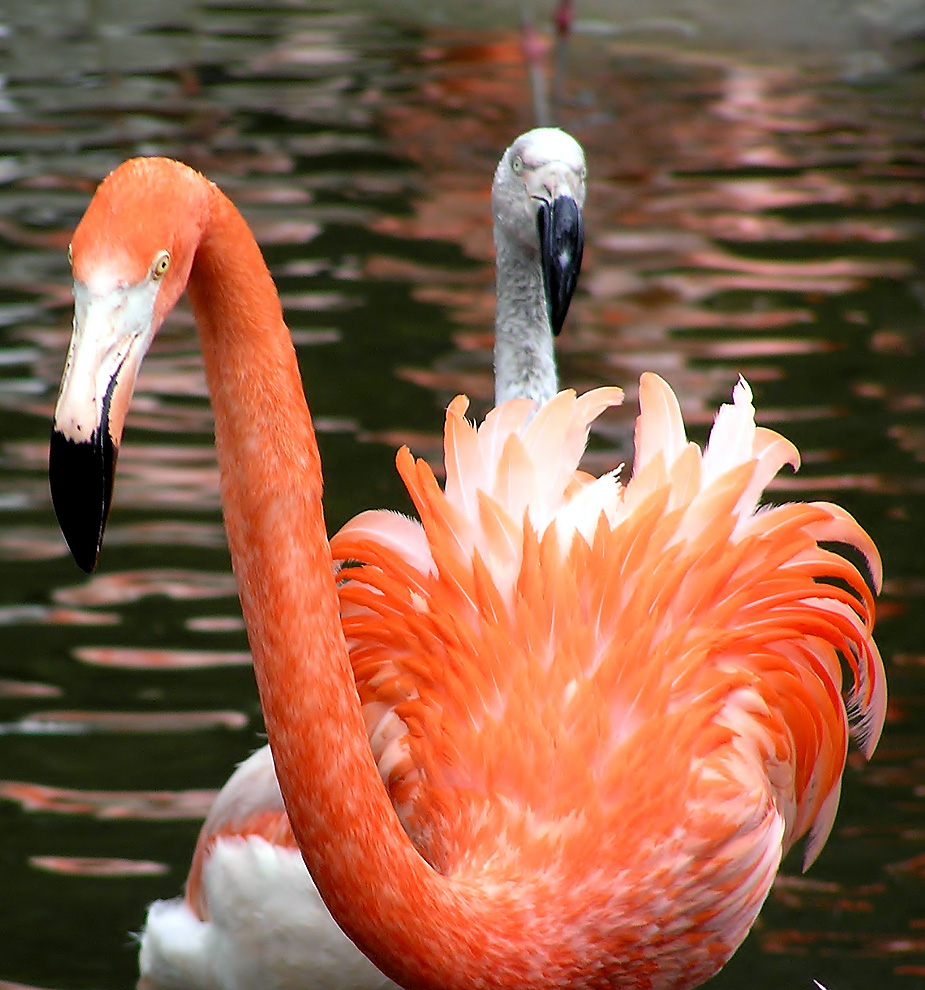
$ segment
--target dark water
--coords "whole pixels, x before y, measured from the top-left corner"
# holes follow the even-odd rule
[[[398,442],[434,451],[446,398],[464,389],[485,408],[491,396],[490,334],[493,304],[488,187],[496,157],[513,136],[533,122],[515,35],[425,35],[348,13],[283,4],[255,10],[234,3],[194,11],[167,3],[106,28],[37,5],[3,36],[8,74],[0,89],[0,538],[0,985],[76,988],[131,986],[136,966],[130,938],[151,899],[180,890],[203,810],[232,767],[260,741],[261,720],[223,539],[206,395],[189,310],[177,311],[144,364],[120,464],[115,506],[100,571],[85,579],[67,556],[52,515],[45,478],[47,432],[71,322],[66,245],[98,179],[125,157],[140,153],[179,156],[220,182],[252,223],[281,289],[321,438],[331,528],[367,506],[407,506],[391,462]],[[581,39],[575,43],[562,120],[586,145],[591,169],[585,273],[560,352],[563,382],[580,388],[606,382],[627,387],[627,406],[595,438],[595,462],[609,467],[627,453],[639,371],[656,369],[674,385],[698,439],[741,371],[754,386],[760,422],[781,430],[802,449],[804,467],[781,482],[776,496],[838,500],[860,519],[882,549],[887,578],[877,625],[891,689],[891,717],[872,765],[851,757],[837,826],[821,858],[806,877],[790,859],[750,939],[713,987],[769,988],[915,987],[925,979],[925,319],[925,75],[911,72],[849,83],[799,70],[645,54]]]

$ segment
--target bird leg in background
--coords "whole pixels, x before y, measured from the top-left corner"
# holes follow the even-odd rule
[[[521,31],[522,45],[533,99],[535,124],[539,127],[550,126],[552,122],[545,69],[543,61],[547,46],[545,39],[541,38],[536,30],[526,3],[521,1]]]
[[[567,64],[568,43],[574,21],[574,0],[558,0],[552,16],[556,39],[553,59],[554,63],[552,89],[550,93],[544,59],[550,46],[546,39],[537,32],[526,0],[521,0],[520,11],[522,46],[533,98],[535,127],[553,126],[563,102]]]
[[[564,98],[567,67],[568,44],[574,21],[574,0],[559,0],[553,15],[553,22],[555,26],[556,38],[554,53],[554,62],[553,79],[551,95],[551,111],[554,118],[558,118]]]

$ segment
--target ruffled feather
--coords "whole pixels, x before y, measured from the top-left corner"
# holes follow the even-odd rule
[[[854,565],[819,542],[848,544],[861,552],[879,589],[881,564],[873,542],[848,513],[826,502],[757,508],[765,487],[786,464],[799,467],[797,448],[776,432],[755,425],[751,390],[742,379],[716,417],[705,452],[687,440],[677,398],[660,377],[646,373],[640,383],[633,474],[624,486],[613,471],[595,479],[577,468],[594,418],[622,398],[618,389],[561,393],[533,414],[533,403],[519,399],[494,409],[479,428],[466,420],[467,400],[457,397],[446,412],[446,487],[442,492],[428,466],[402,450],[397,461],[421,522],[381,513],[361,515],[331,541],[336,558],[363,562],[343,573],[341,604],[358,686],[371,726],[373,749],[407,830],[428,860],[450,870],[456,848],[472,851],[476,832],[496,851],[498,833],[510,828],[511,848],[526,840],[510,819],[520,807],[533,823],[551,808],[611,808],[607,826],[614,849],[634,849],[639,835],[658,832],[655,806],[666,809],[666,841],[690,844],[682,854],[695,864],[701,814],[709,848],[727,850],[729,879],[746,885],[722,910],[746,931],[785,849],[807,834],[807,863],[821,850],[836,811],[849,729],[869,756],[883,726],[886,692],[882,662],[872,638],[874,597]],[[728,823],[728,847],[710,832]],[[486,796],[505,793],[504,814]],[[842,664],[852,673],[843,692]]]

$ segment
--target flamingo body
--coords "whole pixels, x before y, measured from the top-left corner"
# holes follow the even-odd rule
[[[300,857],[286,817],[267,748],[254,754],[235,772],[223,788],[199,836],[185,897],[152,903],[140,936],[139,970],[146,987],[230,990],[319,985],[327,990],[372,990],[391,985],[353,946],[329,916]],[[583,245],[579,211],[585,199],[585,163],[582,148],[570,136],[555,128],[537,128],[518,137],[502,156],[494,178],[492,195],[495,235],[498,251],[495,373],[499,395],[547,401],[558,390],[553,341],[553,318],[560,329],[577,280]],[[301,941],[293,936],[300,918],[306,919]],[[540,213],[547,238],[540,238]]]
[[[478,430],[465,421],[466,400],[455,399],[446,414],[446,488],[404,449],[397,462],[421,521],[389,513],[362,513],[328,544],[321,507],[321,467],[295,359],[270,276],[242,219],[217,189],[186,167],[162,159],[126,163],[103,183],[73,238],[74,275],[87,291],[56,413],[52,476],[59,479],[89,451],[111,472],[129,389],[143,347],[188,281],[214,407],[226,527],[280,787],[292,830],[321,895],[340,926],[383,972],[410,990],[591,990],[595,988],[694,988],[718,970],[747,934],[787,848],[805,835],[807,861],[820,851],[835,814],[849,731],[869,755],[884,723],[885,677],[872,634],[873,596],[855,566],[820,543],[841,542],[860,549],[879,588],[879,557],[869,538],[846,512],[825,502],[757,509],[764,487],[797,452],[783,437],[755,426],[750,391],[742,381],[718,414],[705,452],[687,442],[677,400],[657,375],[642,376],[633,474],[624,485],[612,473],[596,479],[577,469],[591,421],[620,398],[616,389],[561,393],[537,411],[527,399],[502,404]],[[133,322],[144,307],[114,306],[127,297],[151,301],[149,322]],[[100,341],[114,341],[121,360],[108,364]],[[94,515],[90,543],[103,534]]]
[[[853,657],[860,676],[846,703],[866,752],[879,735],[885,702],[881,662],[870,637],[871,595],[856,569],[818,546],[819,539],[852,543],[863,551],[879,586],[879,559],[874,545],[842,509],[821,503],[756,510],[759,493],[786,461],[798,465],[796,448],[774,432],[755,427],[750,392],[743,381],[720,412],[705,453],[686,441],[678,404],[665,382],[649,373],[641,379],[634,474],[624,488],[611,474],[595,480],[576,470],[592,419],[620,398],[618,389],[559,394],[529,421],[530,403],[512,402],[494,410],[478,430],[466,422],[463,398],[449,406],[446,431],[446,488],[441,493],[427,464],[401,451],[398,466],[422,522],[369,512],[346,525],[332,542],[335,559],[365,561],[340,588],[344,627],[375,756],[401,820],[420,852],[441,874],[518,877],[527,862],[537,887],[581,930],[610,927],[621,965],[601,986],[694,987],[717,971],[748,933],[788,847],[808,833],[805,861],[811,862],[827,836],[836,807],[849,732],[838,655]],[[826,571],[851,583],[851,593],[815,582]],[[524,940],[525,957],[542,945]]]

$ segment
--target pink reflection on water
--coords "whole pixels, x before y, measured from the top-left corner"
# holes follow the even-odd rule
[[[204,572],[174,569],[152,569],[144,571],[96,574],[84,583],[55,591],[55,599],[63,604],[72,605],[89,605],[122,604],[133,602],[149,596],[162,596],[175,600],[198,600],[236,596],[236,586],[232,575],[218,572]]]
[[[863,491],[884,494],[898,494],[916,491],[925,491],[925,479],[893,478],[876,474],[864,474],[847,473],[813,476],[804,474],[780,476],[770,484],[769,491],[791,491],[803,493],[849,491]]]
[[[29,682],[6,679],[0,679],[0,697],[11,698],[42,698],[59,697],[63,694],[62,689],[54,685],[34,682]]]
[[[182,649],[155,649],[120,647],[82,647],[74,649],[73,654],[81,662],[95,666],[126,669],[169,670],[186,670],[249,665],[252,661],[251,653],[242,651],[202,651]],[[243,621],[231,620],[236,622],[235,629],[243,629]]]
[[[106,547],[144,545],[191,546],[209,548],[222,548],[226,542],[224,530],[220,524],[198,523],[165,520],[130,524],[111,523],[106,530]],[[69,552],[59,529],[50,527],[17,527],[0,531],[0,560],[50,560],[68,556]],[[38,504],[50,507],[46,486]]]
[[[818,127],[811,98],[807,93],[792,89],[792,73],[790,69],[765,66],[731,64],[724,78],[720,96],[712,106],[717,116],[735,123],[740,146],[748,146],[748,135],[753,135],[763,142],[769,132],[779,133],[810,132]],[[774,164],[784,164],[782,156],[776,159]],[[744,160],[750,162],[754,160],[746,153]]]
[[[760,337],[762,338],[745,338],[721,339],[686,343],[684,351],[692,357],[702,357],[722,360],[763,358],[825,352],[833,349],[832,345],[825,341],[792,337],[784,338]]]
[[[925,426],[916,426],[909,424],[896,424],[889,428],[890,437],[895,440],[900,449],[910,453],[919,463],[925,463]]]
[[[716,268],[724,270],[746,272],[779,278],[783,287],[801,286],[806,279],[830,279],[834,277],[857,278],[884,276],[900,278],[910,273],[910,265],[903,261],[879,259],[867,260],[841,258],[822,261],[810,261],[788,262],[777,260],[761,260],[736,256],[729,253],[714,249],[694,253],[688,257],[691,262],[704,268]]]
[[[121,503],[138,509],[167,508],[173,510],[185,508],[201,509],[206,508],[216,509],[219,505],[218,496],[219,475],[214,448],[133,444],[129,441],[122,446],[119,458],[119,495]],[[164,413],[159,409],[155,415],[145,415],[143,405],[133,420],[134,425],[150,429],[172,429],[178,432],[187,432],[195,428],[196,423],[188,421],[192,414],[187,410],[169,410],[167,423],[163,420]],[[207,421],[211,426],[211,412]]]
[[[332,292],[303,292],[282,294],[281,299],[285,311],[299,311],[316,312],[338,309],[345,309],[358,302],[340,293]]]
[[[15,561],[47,560],[62,557],[68,554],[68,549],[58,528],[44,527],[17,527],[8,529],[0,529],[0,559]],[[50,502],[47,493],[43,493],[41,504]]]
[[[249,720],[246,715],[238,711],[147,712],[90,711],[40,711],[28,715],[11,725],[24,734],[86,733],[140,734],[201,731],[219,728],[237,730],[247,727]]]
[[[204,818],[217,794],[215,790],[155,791],[120,791],[86,790],[54,787],[18,781],[0,781],[0,798],[17,803],[24,811],[84,815],[100,819],[178,820]]]
[[[817,921],[830,919],[831,928],[782,928],[774,929],[756,928],[756,934],[764,951],[776,954],[823,955],[841,954],[859,957],[888,957],[921,951],[925,942],[920,936],[910,936],[909,932],[873,935],[862,926],[871,924],[863,917],[876,915],[881,901],[890,892],[887,882],[877,881],[855,885],[835,882],[815,882],[803,877],[781,875],[775,881],[770,898],[794,912],[805,912]]]
[[[899,667],[918,667],[925,668],[925,653],[900,652],[892,654],[891,659],[892,664]],[[925,796],[925,790],[924,788],[922,796]]]
[[[884,592],[888,594],[905,597],[925,597],[925,577],[907,577],[903,578],[887,578],[884,583]]]
[[[917,955],[925,951],[925,936],[903,931],[873,936],[864,931],[845,931],[833,929],[792,929],[783,928],[764,933],[758,938],[765,952],[790,955],[835,955],[859,958],[890,958]],[[841,913],[870,913],[872,908],[866,900],[856,901],[839,897],[827,906],[829,910]],[[898,962],[893,971],[897,975],[925,975],[925,966]]]
[[[778,292],[819,293],[825,295],[840,295],[856,290],[862,286],[857,278],[810,276],[804,277],[794,274],[740,274],[736,272],[702,272],[694,276],[667,276],[662,280],[664,285],[694,295],[696,291],[706,298],[724,291],[757,292]]]
[[[909,235],[902,227],[894,223],[851,218],[823,221],[794,221],[771,215],[715,212],[701,217],[693,218],[692,228],[728,241],[757,242],[778,241],[835,243],[887,243],[905,241]]]
[[[46,856],[30,856],[28,862],[32,867],[46,872],[83,877],[127,877],[160,875],[168,872],[170,867],[166,864],[153,861],[95,857]]]
[[[321,233],[321,226],[314,222],[290,218],[285,220],[261,220],[252,224],[252,229],[259,243],[264,244],[307,244]]]
[[[218,633],[245,631],[244,618],[232,616],[203,616],[188,619],[185,625],[189,630],[197,632]]]
[[[226,543],[225,531],[221,523],[186,522],[179,520],[157,520],[132,524],[111,524],[107,527],[106,540],[108,546],[121,546],[139,544],[158,546],[202,547],[211,549],[224,547]]]
[[[50,607],[38,605],[0,606],[0,626],[15,625],[93,626],[114,625],[121,621],[119,616],[113,613],[93,612],[78,609]]]

